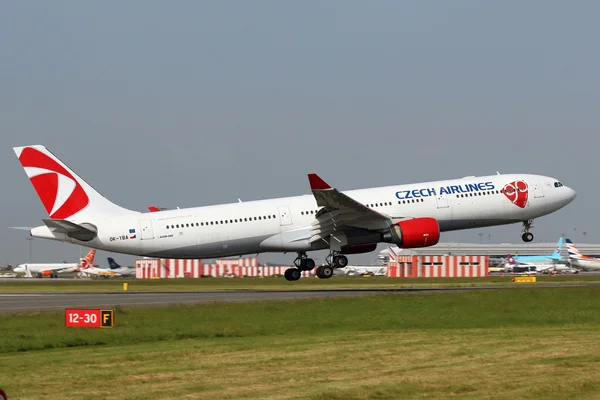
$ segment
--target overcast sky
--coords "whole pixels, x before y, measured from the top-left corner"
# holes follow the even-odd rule
[[[316,172],[341,190],[496,173],[536,173],[556,177],[579,192],[575,201],[561,211],[535,221],[536,241],[554,242],[562,232],[581,242],[600,242],[598,222],[600,122],[600,54],[598,50],[600,2],[594,1],[270,1],[4,1],[0,15],[0,173],[3,189],[0,211],[0,264],[25,262],[28,258],[27,232],[10,230],[10,226],[38,226],[47,215],[12,150],[15,145],[43,144],[109,199],[127,208],[145,210],[148,205],[188,207],[309,193],[306,173]],[[520,242],[520,225],[442,234],[442,241],[481,241]],[[80,256],[79,246],[34,240],[33,261],[73,260]],[[291,261],[294,255],[262,256],[262,260]],[[133,257],[116,254],[116,258],[130,264]],[[99,252],[98,262],[106,265],[106,253]]]

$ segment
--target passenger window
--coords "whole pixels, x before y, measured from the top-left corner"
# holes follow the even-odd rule
[[[166,229],[169,229],[169,226],[167,224]]]

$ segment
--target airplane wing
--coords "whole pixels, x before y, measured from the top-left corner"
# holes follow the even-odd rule
[[[66,220],[56,219],[43,219],[44,224],[52,231],[54,232],[66,234],[68,236],[79,240],[86,241],[92,240],[96,236],[96,232],[93,228],[81,225],[76,224],[72,222]]]
[[[73,267],[67,267],[69,268],[52,269],[52,272],[59,273],[68,273],[73,272]]]
[[[355,228],[369,230],[378,230],[388,228],[397,219],[388,215],[375,211],[344,194],[329,185],[316,174],[312,173],[308,177],[312,192],[317,202],[317,206],[324,207],[316,213],[316,218],[312,225],[310,233],[310,242],[314,242],[320,240],[324,240],[328,242],[330,236],[336,237],[336,233],[343,234],[344,228]]]

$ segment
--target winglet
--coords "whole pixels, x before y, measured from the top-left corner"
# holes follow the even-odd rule
[[[151,212],[159,212],[162,211],[158,208],[153,206],[149,206],[148,209]]]
[[[314,173],[310,173],[312,174],[308,174],[309,183],[310,183],[311,190],[326,190],[331,189],[331,186],[330,186],[321,178],[316,174]]]

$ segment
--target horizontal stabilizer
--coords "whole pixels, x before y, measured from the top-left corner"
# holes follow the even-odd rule
[[[70,237],[78,240],[85,241],[89,241],[95,238],[97,233],[95,227],[89,224],[81,225],[76,224],[72,222],[66,220],[54,219],[43,219],[44,224],[53,232],[65,234]]]

